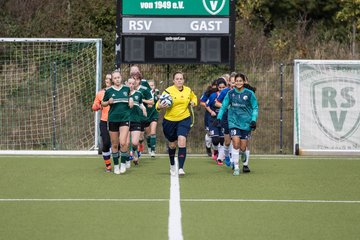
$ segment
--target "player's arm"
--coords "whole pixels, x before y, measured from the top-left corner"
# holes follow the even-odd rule
[[[158,112],[167,107],[167,104],[165,102],[157,101],[156,106],[155,104],[155,108]],[[166,94],[164,93],[168,93],[168,91],[164,90],[166,91],[163,91],[161,95]]]
[[[201,106],[205,108],[206,106],[206,102],[208,98],[205,94],[206,94],[206,90],[202,95],[199,100],[200,103],[200,107]]]
[[[103,98],[101,102],[101,106],[103,107],[107,107],[108,105],[113,103],[113,98],[110,97],[110,94],[108,90],[106,90]]]
[[[251,105],[253,110],[252,113],[252,118],[251,120],[256,122],[258,117],[258,104],[257,99],[254,93],[252,93],[252,96],[250,100]]]
[[[142,110],[144,118],[145,117],[147,117],[147,112],[146,108],[142,102],[140,105],[140,109]]]
[[[216,98],[215,105],[216,107],[221,108],[222,104],[223,101],[229,90],[228,88],[224,89],[220,92],[220,93],[218,97]]]
[[[190,105],[193,106],[197,106],[198,104],[198,100],[194,92],[191,90],[190,95]]]
[[[222,102],[222,105],[217,116],[217,119],[221,120],[224,113],[228,107],[229,105],[230,100],[229,98],[229,94],[227,94]]]
[[[215,101],[215,105],[216,107],[221,108],[222,104],[217,98]]]
[[[213,93],[213,95],[212,93],[206,102],[205,109],[209,112],[212,117],[215,117],[216,116],[216,112],[213,111],[210,106],[212,105],[215,100],[216,96],[216,93]]]
[[[93,112],[94,111],[97,111],[102,109],[100,96],[100,92],[98,92],[95,97],[92,107]]]
[[[149,90],[145,90],[143,96],[144,94],[143,103],[144,103],[148,105],[148,107],[152,107],[153,104],[154,106],[154,102],[151,92]]]

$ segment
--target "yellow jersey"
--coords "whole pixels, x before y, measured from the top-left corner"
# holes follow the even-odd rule
[[[180,121],[190,116],[189,105],[191,101],[193,102],[195,107],[198,103],[198,101],[196,96],[192,90],[188,87],[184,85],[182,91],[178,90],[175,86],[169,86],[162,94],[166,93],[170,94],[173,100],[172,106],[167,108],[164,117],[166,120],[173,121]],[[159,100],[156,104],[156,110],[159,103]]]

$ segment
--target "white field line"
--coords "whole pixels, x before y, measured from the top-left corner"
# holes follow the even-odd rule
[[[178,166],[178,160],[179,159],[175,158],[175,164],[176,172],[175,176],[170,175],[170,193],[169,208],[168,229],[168,239],[171,240],[183,240],[182,228],[181,217],[180,194],[180,190],[179,177],[177,172]]]
[[[342,203],[346,204],[350,203],[355,204],[360,204],[360,200],[316,200],[294,199],[287,199],[289,200],[283,199],[181,199],[180,202],[250,202],[261,203],[265,202],[270,203]],[[169,202],[172,200],[166,199],[102,199],[90,198],[86,199],[74,198],[61,198],[57,199],[41,198],[1,198],[0,202]]]
[[[84,199],[78,198],[68,198],[48,199],[36,198],[30,199],[32,198],[27,199],[25,198],[19,198],[17,199],[0,199],[0,202],[167,202],[170,200],[168,199],[109,199],[85,198]]]
[[[305,160],[333,160],[342,161],[347,160],[345,161],[351,160],[360,161],[360,156],[306,156],[284,155],[269,155],[251,154],[251,158],[255,160],[300,160],[298,161]],[[87,155],[45,155],[31,154],[27,154],[27,161],[32,159],[45,158],[67,158],[88,159],[86,158],[92,159],[101,157],[101,155],[91,155],[93,156]],[[187,157],[192,158],[210,158],[202,154],[188,154]],[[17,158],[23,154],[5,155],[0,154],[0,158]],[[157,157],[163,159],[163,158],[168,160],[168,154],[157,154]],[[143,157],[147,157],[146,153]]]

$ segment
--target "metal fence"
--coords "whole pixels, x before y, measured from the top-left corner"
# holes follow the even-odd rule
[[[243,69],[239,70],[248,76],[250,84],[257,88],[256,93],[259,105],[259,116],[257,124],[257,129],[253,132],[251,142],[251,152],[257,154],[279,154],[277,153],[290,154],[293,152],[293,64],[279,64],[272,66],[266,70]],[[230,71],[227,66],[217,65],[139,65],[145,79],[154,79],[158,89],[163,90],[172,84],[172,74],[179,69],[185,73],[186,83],[195,93],[199,98],[211,81]],[[188,141],[187,145],[189,153],[205,153],[205,149],[204,138],[205,134],[204,125],[204,115],[205,109],[199,106],[194,109],[195,114],[195,123],[188,137]],[[158,139],[157,144],[157,152],[162,153],[166,152],[166,141],[163,135],[161,125],[163,115],[162,111],[158,124],[157,135]],[[128,77],[130,65],[122,65],[121,68],[124,78]]]

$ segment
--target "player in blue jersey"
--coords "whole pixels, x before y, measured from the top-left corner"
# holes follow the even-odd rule
[[[222,117],[221,124],[222,131],[224,135],[224,144],[225,164],[230,167],[231,163],[230,152],[231,138],[229,133],[228,118],[227,113],[228,115],[228,111],[226,110]],[[222,102],[227,94],[235,85],[235,77],[236,73],[234,72],[230,74],[229,82],[228,83],[228,87],[222,90],[217,98],[215,103],[216,107],[221,108]]]
[[[205,132],[206,130],[205,139],[205,143],[207,155],[210,157],[212,156],[211,145],[212,147],[212,142],[209,131],[209,119],[211,118],[210,114],[206,109],[206,102],[211,94],[215,92],[217,92],[217,88],[216,83],[217,80],[213,80],[211,84],[212,85],[209,85],[202,95],[200,99],[200,105],[205,108],[204,120]]]
[[[239,175],[240,171],[239,166],[239,154],[243,162],[247,161],[246,160],[246,155],[245,153],[247,145],[248,138],[251,131],[256,129],[256,123],[258,115],[258,103],[254,92],[244,87],[246,77],[243,73],[238,73],[235,77],[235,85],[234,89],[230,90],[225,97],[223,101],[219,112],[216,119],[220,122],[227,108],[228,110],[228,122],[233,146],[232,153],[232,157],[234,164],[234,171],[233,175],[235,176]],[[248,166],[244,165],[242,170],[245,172],[249,170]]]
[[[224,136],[222,131],[221,130],[221,125],[216,119],[219,109],[215,104],[216,103],[216,99],[219,95],[221,90],[223,90],[226,86],[227,84],[225,80],[226,79],[220,78],[217,81],[217,87],[218,91],[214,93],[211,94],[206,103],[206,108],[209,113],[210,113],[211,117],[209,120],[210,135],[212,140],[212,144],[216,147],[218,147],[218,151],[219,153],[216,160],[218,165],[222,165],[225,158],[223,143],[224,143]]]

